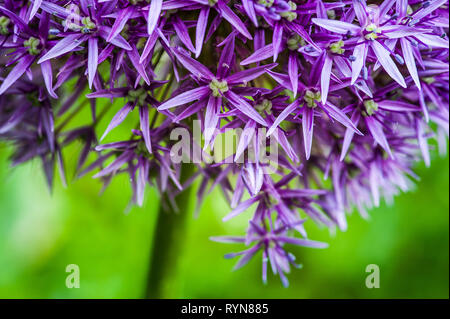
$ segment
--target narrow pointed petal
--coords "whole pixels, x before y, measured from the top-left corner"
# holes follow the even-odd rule
[[[159,17],[161,13],[162,5],[163,0],[152,0],[150,4],[150,6],[148,14],[147,28],[147,32],[150,36],[153,33],[159,20]]]
[[[134,107],[129,103],[127,103],[123,108],[118,111],[109,124],[107,128],[99,141],[103,140],[106,135],[113,129],[123,122],[123,121],[131,111]]]
[[[42,2],[42,0],[34,0],[33,3],[32,8],[30,14],[29,20],[30,22],[35,15],[40,7]]]
[[[88,78],[89,88],[92,88],[92,86],[96,72],[97,72],[98,60],[98,39],[94,37],[92,37],[88,39]]]
[[[407,39],[403,38],[400,41],[402,49],[403,55],[404,60],[410,74],[419,90],[421,90],[421,86],[420,81],[418,74],[414,56],[411,44]]]
[[[210,9],[210,8],[211,7],[207,6],[202,8],[199,14],[196,30],[196,46],[195,57],[199,57],[202,50],[203,42],[205,37],[205,33],[207,26]]]
[[[341,155],[340,157],[340,161],[343,161],[348,151],[355,132],[353,129],[347,127],[344,137],[342,145]],[[351,121],[357,126],[359,122],[360,118],[360,112],[357,110],[355,110],[351,118]]]
[[[147,104],[145,104],[139,107],[140,125],[140,130],[142,131],[142,135],[147,149],[149,153],[152,153],[151,139],[150,135],[149,114],[149,109]]]
[[[257,78],[265,73],[269,70],[273,68],[278,64],[274,63],[271,64],[265,65],[264,65],[242,71],[235,73],[225,79],[230,84],[236,84],[245,83]]]
[[[218,66],[217,71],[217,76],[221,78],[229,74],[229,72],[233,64],[233,60],[235,49],[235,38],[232,34],[226,43],[220,57]]]
[[[426,166],[429,167],[430,165],[430,155],[427,140],[425,136],[424,123],[419,119],[416,120],[417,137],[418,143]]]
[[[214,76],[210,70],[202,64],[199,62],[193,59],[189,56],[187,55],[179,49],[174,49],[173,52],[182,65],[194,75],[199,78],[203,78],[209,80],[213,80]]]
[[[205,141],[204,150],[208,147],[214,135],[216,129],[219,122],[219,117],[218,115],[220,110],[221,98],[216,98],[211,94],[208,101],[205,114],[204,125],[204,135]]]
[[[314,113],[313,109],[306,106],[303,106],[302,124],[304,143],[305,151],[306,155],[306,159],[310,158],[312,144],[313,132],[313,119]]]
[[[41,62],[41,67],[42,73],[47,90],[50,96],[56,99],[58,97],[53,88],[53,74],[51,64],[51,62],[47,60],[42,63]]]
[[[257,122],[264,126],[268,126],[266,122],[261,116],[251,105],[238,95],[231,91],[229,91],[224,94],[229,100],[232,105],[241,111],[241,112]]]
[[[52,59],[60,56],[66,53],[71,51],[81,44],[85,37],[79,34],[71,34],[66,36],[62,39],[43,56],[39,59],[38,64],[50,59]]]
[[[139,74],[144,80],[149,86],[150,84],[150,80],[148,76],[144,66],[140,61],[141,59],[138,52],[137,48],[133,45],[132,44],[131,50],[127,52],[128,56],[130,59],[134,67],[138,72]]]
[[[298,63],[296,54],[289,54],[288,67],[288,71],[292,87],[292,91],[294,95],[294,98],[297,94],[298,88]]]
[[[325,104],[327,100],[328,94],[331,75],[332,61],[332,59],[327,55],[326,55],[324,60],[324,64],[322,69],[321,78],[321,98],[322,104]]]
[[[328,103],[322,105],[321,107],[333,118],[340,123],[346,127],[356,131],[354,132],[360,135],[363,135],[356,127],[352,121],[338,108],[334,105],[329,102],[326,102]]]
[[[226,216],[222,219],[224,222],[229,220],[234,217],[235,217],[240,214],[246,210],[256,202],[259,198],[258,196],[251,198],[241,203],[232,211]]]
[[[32,64],[35,59],[35,57],[30,55],[26,55],[21,59],[20,59],[16,65],[14,67],[9,73],[7,77],[5,78],[0,87],[0,95],[2,94],[21,77],[29,68]]]
[[[285,108],[279,115],[274,122],[267,132],[267,136],[270,136],[276,129],[281,122],[290,114],[296,109],[297,109],[300,104],[301,100],[299,99],[296,100]]]
[[[383,129],[380,123],[372,116],[366,116],[365,118],[365,122],[372,136],[377,143],[388,153],[391,158],[393,158],[393,155],[390,148],[386,137],[383,131]]]
[[[198,88],[184,92],[165,102],[158,107],[159,111],[168,109],[177,106],[181,105],[186,104],[195,100],[198,100],[204,97],[209,94],[210,94],[210,90],[208,86],[203,86]]]
[[[269,44],[257,50],[252,54],[241,62],[240,64],[244,66],[249,64],[254,63],[260,62],[269,58],[273,56],[274,54],[273,45]]]
[[[393,79],[397,82],[403,87],[406,88],[406,84],[404,79],[394,62],[391,58],[390,55],[389,51],[388,51],[377,41],[372,41],[371,46],[380,63],[383,67],[384,69],[391,77]]]
[[[132,15],[133,13],[132,7],[128,7],[122,10],[121,10],[119,14],[115,20],[110,32],[106,40],[106,41],[110,42],[113,39],[119,34],[121,33],[124,27]]]
[[[246,12],[251,21],[253,22],[256,27],[258,27],[258,23],[256,14],[254,6],[253,1],[249,0],[244,0],[242,1],[244,9]]]
[[[367,50],[367,44],[364,42],[354,48],[353,55],[356,59],[356,60],[352,62],[352,75],[351,84],[354,84],[359,76],[363,67],[365,63]]]
[[[133,151],[127,151],[125,152],[124,152],[120,155],[109,165],[101,171],[93,176],[93,178],[98,178],[107,175],[116,171],[124,164],[133,157]]]
[[[186,26],[182,20],[178,17],[173,23],[174,29],[177,35],[181,41],[186,47],[186,48],[195,53],[196,51],[194,47],[190,38],[188,30]]]
[[[330,31],[341,34],[346,34],[349,32],[353,34],[357,34],[360,32],[361,28],[360,26],[354,25],[346,22],[334,20],[324,19],[313,18],[312,21],[313,23]]]
[[[283,29],[282,24],[279,22],[278,21],[275,25],[273,33],[273,37],[272,41],[273,47],[273,59],[274,63],[276,61],[278,56],[278,52],[280,51],[281,43],[282,43]]]
[[[245,26],[245,25],[239,18],[224,2],[220,1],[218,1],[216,6],[218,7],[220,13],[225,20],[226,20],[233,26],[243,35],[247,38],[251,40],[252,40],[252,36],[251,35]]]
[[[427,46],[431,47],[448,49],[449,47],[449,41],[438,36],[429,34],[419,34],[421,35],[416,35],[416,38],[427,45]]]
[[[353,0],[353,8],[359,23],[361,24],[359,25],[366,25],[367,21],[367,16],[364,7],[367,6],[366,2],[363,0]]]

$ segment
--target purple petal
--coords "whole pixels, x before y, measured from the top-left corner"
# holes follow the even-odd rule
[[[371,46],[380,63],[388,74],[397,82],[403,87],[406,88],[406,84],[403,77],[392,59],[391,59],[389,51],[385,48],[377,41],[372,41]]]
[[[188,70],[195,76],[199,78],[203,78],[208,80],[212,80],[214,77],[213,73],[206,67],[204,65],[188,56],[182,51],[178,47],[178,49],[173,50],[173,52],[182,65]]]
[[[329,102],[326,102],[328,103],[322,105],[321,108],[325,111],[333,118],[348,128],[354,130],[357,134],[362,135],[363,135],[356,127],[352,121],[339,109],[334,105]]]
[[[210,10],[209,6],[207,6],[202,8],[199,14],[196,31],[196,48],[195,55],[197,58],[200,54],[202,49],[206,29]]]
[[[177,106],[185,104],[202,98],[208,94],[210,94],[210,90],[208,86],[203,86],[198,88],[184,92],[165,102],[158,107],[159,111],[168,109]]]
[[[257,197],[253,197],[239,204],[235,209],[222,219],[224,222],[229,220],[234,217],[235,217],[243,212],[251,206],[257,201],[259,200],[259,196],[255,196]]]
[[[71,34],[66,36],[62,39],[43,56],[41,57],[37,63],[39,64],[47,60],[58,57],[66,53],[71,51],[80,45],[86,38],[86,37],[80,34]]]
[[[277,59],[278,53],[280,50],[282,40],[283,32],[283,27],[281,23],[280,22],[276,22],[278,23],[275,23],[273,34],[273,41],[272,39],[273,47],[273,61],[275,62]]]
[[[356,59],[356,60],[352,62],[352,75],[351,84],[354,84],[359,76],[360,73],[365,63],[367,52],[367,45],[364,41],[362,44],[358,45],[354,48],[353,55]]]
[[[92,84],[97,70],[98,60],[98,39],[94,37],[92,37],[88,39],[88,78],[89,88],[92,88]]]
[[[298,99],[289,105],[281,112],[267,132],[267,136],[270,136],[282,121],[297,108],[300,104],[301,100],[299,99]]]
[[[149,115],[149,111],[148,106],[149,105],[145,104],[139,107],[140,124],[140,127],[145,144],[149,153],[152,153],[152,149],[151,142],[150,134]]]
[[[217,4],[220,13],[225,20],[226,20],[233,26],[243,35],[247,38],[251,40],[252,40],[252,36],[251,35],[247,29],[244,24],[239,18],[225,3],[220,0],[219,0]]]
[[[269,70],[273,68],[278,64],[275,63],[271,63],[273,64],[264,65],[238,72],[226,78],[226,80],[228,84],[232,84],[234,85],[248,82],[264,74]]]
[[[422,109],[418,106],[404,102],[400,101],[389,100],[385,100],[383,101],[377,102],[379,108],[384,110],[396,112],[417,112],[421,110]]]
[[[273,45],[269,44],[257,50],[252,54],[241,62],[240,64],[243,65],[247,65],[252,63],[256,63],[262,61],[271,57],[274,55]]]
[[[218,115],[220,111],[221,102],[221,98],[214,97],[211,93],[208,101],[205,114],[204,127],[204,137],[205,141],[204,148],[205,150],[209,145],[211,140],[214,135],[216,129],[219,122],[219,117]]]
[[[192,52],[196,52],[189,35],[188,29],[187,28],[183,21],[177,16],[174,22],[173,23],[174,29],[178,37],[185,46]]]
[[[340,161],[343,161],[347,153],[354,135],[355,131],[351,128],[347,128],[345,133],[344,138],[342,145],[341,155],[340,157]],[[359,122],[360,118],[360,112],[357,110],[355,110],[351,118],[351,121],[357,126]]]
[[[150,80],[145,69],[144,65],[140,62],[141,60],[137,48],[133,45],[132,44],[131,50],[127,52],[128,56],[130,59],[134,67],[138,72],[139,74],[144,80],[149,86],[150,84]]]
[[[313,18],[312,21],[313,23],[330,31],[341,34],[346,34],[350,32],[355,35],[359,33],[361,29],[361,27],[346,22],[334,20],[324,19]]]
[[[131,50],[131,47],[125,39],[119,34],[114,37],[114,38],[110,40],[110,43],[114,45],[127,51]],[[106,26],[101,26],[98,31],[99,35],[106,40],[111,32],[111,28],[110,28]]]
[[[42,63],[41,64],[41,69],[44,80],[47,90],[50,96],[56,99],[58,98],[57,94],[54,92],[53,85],[53,74],[51,64],[51,62],[47,60]]]
[[[417,87],[421,90],[421,86],[420,81],[418,74],[414,56],[411,44],[407,39],[403,38],[399,40],[402,48],[403,56],[404,60],[409,72],[410,72],[412,78]]]
[[[311,152],[313,133],[313,122],[314,112],[312,108],[305,106],[303,106],[302,124],[303,132],[304,144],[306,156],[306,159],[309,159]]]
[[[42,1],[43,0],[33,0],[33,3],[32,8],[30,14],[30,16],[28,21],[31,21],[33,17],[34,17],[41,5]]]
[[[159,19],[160,13],[161,15],[162,4],[163,0],[152,0],[150,4],[150,6],[148,14],[147,28],[147,32],[150,36],[151,35],[155,29]]]
[[[329,245],[326,243],[311,240],[295,238],[283,236],[278,236],[276,240],[282,242],[306,247],[319,248],[327,248]]]
[[[365,118],[365,122],[372,136],[379,145],[388,153],[391,158],[393,158],[393,155],[391,151],[387,140],[382,128],[381,124],[379,124],[377,120],[372,116],[366,116]]]
[[[97,178],[102,177],[111,173],[119,169],[125,163],[133,157],[134,152],[132,151],[125,151],[120,155],[109,165],[101,171],[93,176],[93,178]]]
[[[298,88],[298,66],[297,55],[296,53],[292,54],[293,53],[289,54],[288,67],[288,71],[290,80],[292,87],[292,91],[294,94],[294,99],[297,94]]]
[[[327,100],[328,93],[331,75],[332,61],[332,60],[326,53],[325,57],[321,75],[321,98],[322,104],[325,104]]]
[[[251,105],[238,95],[231,91],[231,90],[229,91],[228,91],[224,94],[229,100],[232,105],[241,111],[241,112],[257,122],[264,126],[268,126],[266,122],[261,116]]]
[[[117,112],[109,124],[107,128],[99,141],[103,140],[106,135],[113,129],[123,122],[123,121],[127,116],[133,109],[133,105],[129,103],[127,103],[124,107]]]
[[[123,29],[129,19],[133,13],[133,11],[132,7],[128,7],[124,9],[120,11],[120,12],[115,20],[110,32],[106,40],[108,42],[109,42],[119,34]]]
[[[35,59],[35,57],[30,55],[25,55],[23,58],[19,59],[18,63],[13,68],[5,79],[0,87],[0,95],[2,94],[21,77],[29,68],[32,64]]]

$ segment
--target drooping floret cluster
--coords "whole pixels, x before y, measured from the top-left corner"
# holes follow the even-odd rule
[[[412,165],[421,158],[430,165],[429,140],[434,138],[443,152],[447,144],[449,113],[449,81],[448,0],[389,0],[381,1],[351,0],[331,1],[307,0],[0,0],[0,139],[13,145],[12,164],[16,165],[39,158],[51,189],[55,168],[65,184],[64,149],[76,141],[83,143],[76,168],[78,177],[92,172],[107,185],[117,174],[129,174],[133,191],[132,202],[142,206],[146,184],[153,186],[173,205],[175,196],[197,178],[201,179],[198,195],[199,200],[215,185],[221,188],[233,208],[224,221],[243,213],[249,216],[249,227],[245,237],[212,237],[216,241],[245,243],[249,249],[228,256],[240,256],[239,268],[262,250],[263,280],[267,278],[268,264],[287,286],[286,274],[296,264],[294,256],[285,250],[285,244],[322,248],[327,245],[308,239],[303,224],[307,218],[331,228],[347,229],[346,214],[356,208],[363,215],[383,198],[389,200],[400,191],[406,191],[415,177]],[[221,135],[240,129],[251,133],[241,137],[229,158],[214,162],[195,162],[195,172],[185,182],[179,179],[187,164],[175,161],[171,148],[177,143],[169,137],[175,128],[183,128],[193,135],[193,120],[199,120],[203,139],[191,147],[194,153],[211,151]],[[276,138],[277,167],[247,155],[253,150],[265,151]],[[120,128],[127,132],[120,138],[110,139]],[[98,122],[109,121],[106,130],[99,131]],[[136,127],[123,129],[132,118]],[[111,143],[100,144],[107,135]]]

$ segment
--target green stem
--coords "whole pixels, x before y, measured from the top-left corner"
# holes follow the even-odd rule
[[[150,257],[149,269],[145,294],[145,298],[158,298],[171,297],[176,280],[177,268],[180,252],[183,248],[183,243],[185,242],[186,224],[188,216],[187,210],[192,187],[188,187],[175,197],[175,201],[180,211],[175,213],[169,204],[160,206],[154,232]],[[181,184],[189,177],[193,170],[193,164],[182,164]]]

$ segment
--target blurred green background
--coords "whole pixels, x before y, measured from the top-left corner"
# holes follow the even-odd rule
[[[264,286],[261,280],[261,259],[259,255],[245,267],[237,271],[231,270],[236,260],[227,260],[222,257],[227,252],[242,250],[243,246],[213,243],[208,236],[244,234],[248,212],[224,224],[220,219],[230,211],[219,190],[214,191],[203,205],[199,218],[194,219],[192,213],[196,198],[194,192],[187,207],[187,228],[176,263],[176,273],[166,280],[166,298],[449,298],[449,159],[435,157],[430,170],[419,164],[416,170],[422,178],[414,190],[397,197],[393,206],[384,205],[371,211],[369,221],[363,220],[357,213],[349,217],[349,230],[332,235],[325,229],[320,229],[308,221],[306,225],[311,238],[329,242],[331,246],[325,250],[290,247],[304,269],[294,270],[289,276],[290,288],[283,288],[278,278],[269,273],[269,283]],[[9,148],[0,144],[0,298],[140,298],[144,296],[152,236],[159,204],[157,191],[147,188],[145,206],[124,213],[130,194],[129,184],[126,177],[117,177],[102,196],[97,195],[101,188],[99,182],[88,177],[72,182],[66,190],[57,179],[53,195],[48,192],[38,160],[12,170],[8,163]],[[80,266],[81,285],[80,289],[68,289],[65,285],[67,264],[76,264]],[[365,288],[365,269],[368,264],[377,264],[380,268],[380,289]],[[65,154],[69,167],[75,161],[80,148],[75,147],[73,153]]]

